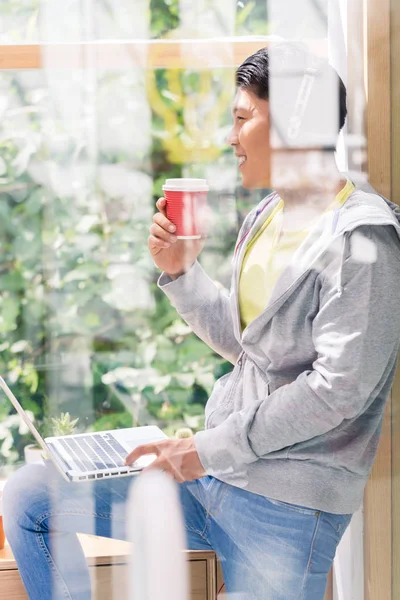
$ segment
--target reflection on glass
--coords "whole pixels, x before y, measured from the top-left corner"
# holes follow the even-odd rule
[[[43,436],[99,432],[156,424],[169,439],[143,451],[159,455],[155,464],[177,479],[191,549],[216,551],[221,560],[225,590],[235,597],[273,600],[297,598],[302,585],[305,598],[322,600],[335,553],[333,584],[328,584],[326,597],[363,599],[363,490],[377,450],[384,408],[395,370],[399,323],[392,306],[397,290],[398,217],[394,206],[384,202],[368,184],[365,125],[368,114],[365,74],[370,66],[361,30],[354,27],[355,13],[363,20],[362,2],[300,2],[145,0],[139,2],[31,3],[25,7],[17,0],[0,9],[0,42],[7,44],[44,41],[41,70],[2,71],[0,78],[0,169],[2,256],[0,266],[0,371]],[[62,483],[50,464],[17,471],[6,488],[5,506],[10,544],[31,597],[40,597],[24,549],[33,547],[35,526],[59,568],[72,598],[87,598],[91,584],[75,531],[126,540],[126,501],[131,481],[128,477],[73,486]],[[210,187],[208,239],[162,247],[157,236],[166,236],[163,205],[158,203],[166,179],[205,179]],[[9,475],[29,455],[42,462],[42,452],[28,447],[33,438],[4,398],[0,404],[0,474]],[[63,589],[39,551],[35,562],[42,583],[56,599]],[[235,73],[246,43],[253,54],[254,35],[269,35],[268,51],[252,57]],[[61,58],[52,44],[72,44]],[[38,512],[52,516],[36,523]],[[281,37],[296,44],[275,44]]]

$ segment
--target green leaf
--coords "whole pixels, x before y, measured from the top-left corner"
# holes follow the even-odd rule
[[[113,413],[104,415],[97,419],[93,427],[93,431],[103,431],[122,428],[128,428],[133,426],[133,417],[131,413],[127,412],[123,412],[121,413]]]
[[[6,274],[0,275],[0,292],[5,290],[15,292],[22,290],[26,285],[23,277],[21,273],[16,271]]]
[[[54,227],[56,228],[45,230],[42,233],[42,240],[45,245],[49,246],[53,245],[57,238],[59,233],[58,228]]]
[[[17,327],[17,319],[19,315],[20,309],[19,304],[17,300],[11,297],[0,298],[0,332],[4,333],[14,331]]]
[[[29,399],[25,399],[23,402],[23,406],[25,410],[30,411],[36,416],[40,415],[41,411],[40,407],[36,401]]]
[[[93,328],[98,327],[101,323],[99,316],[97,313],[89,312],[91,313],[86,314],[84,318],[84,321],[87,326]]]
[[[23,206],[23,208],[25,215],[30,216],[36,215],[40,212],[45,201],[45,194],[43,188],[39,187],[33,191],[28,197],[26,201]]]
[[[197,384],[205,389],[208,395],[211,395],[211,393],[215,383],[215,377],[213,373],[211,372],[204,372],[202,373],[196,372],[195,379]]]
[[[188,389],[192,388],[195,382],[195,377],[193,373],[173,373],[173,378],[175,379],[179,386],[185,388],[183,389]]]
[[[85,280],[94,275],[104,275],[104,267],[96,263],[86,263],[73,269],[66,274],[64,278],[64,283],[69,283],[73,281],[78,281]]]
[[[236,26],[239,27],[243,25],[255,7],[256,3],[253,1],[247,4],[243,9],[237,12],[236,19]]]

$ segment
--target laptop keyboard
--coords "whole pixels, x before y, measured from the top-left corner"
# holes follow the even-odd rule
[[[58,438],[57,440],[83,472],[113,468],[126,466],[124,461],[127,455],[126,451],[118,441],[110,433],[105,434],[93,434],[71,438]]]

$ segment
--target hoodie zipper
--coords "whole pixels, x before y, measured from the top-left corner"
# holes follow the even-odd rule
[[[229,392],[227,396],[224,400],[221,406],[222,407],[228,405],[233,395],[233,393],[236,388],[240,378],[242,372],[242,368],[245,361],[244,356],[244,351],[242,351],[236,363],[235,367],[238,367],[236,371],[235,377],[233,381],[230,386]]]

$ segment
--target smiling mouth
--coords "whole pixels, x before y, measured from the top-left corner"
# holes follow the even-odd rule
[[[240,156],[238,160],[238,164],[239,168],[243,166],[242,165],[246,162],[247,158],[246,156]]]

